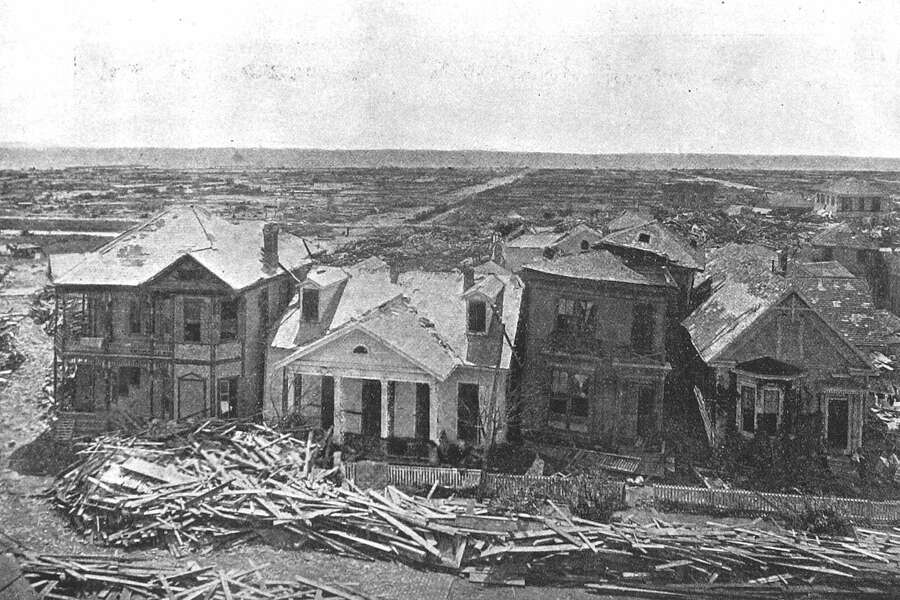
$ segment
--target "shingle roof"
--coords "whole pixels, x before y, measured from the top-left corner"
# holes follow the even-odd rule
[[[842,222],[828,227],[812,238],[811,243],[814,246],[829,247],[842,247],[856,249],[877,249],[879,246],[878,242],[866,231],[859,231],[847,223]]]
[[[822,186],[819,189],[824,192],[836,195],[847,196],[883,196],[887,195],[885,190],[878,184],[853,177],[846,177]]]
[[[97,250],[82,255],[82,260],[64,271],[55,273],[54,282],[59,285],[134,286],[144,284],[183,257],[190,256],[233,289],[240,290],[262,280],[282,273],[280,269],[266,269],[261,254],[263,222],[232,224],[200,207],[177,206],[167,209],[148,220],[126,231]],[[290,270],[311,262],[304,240],[281,231],[278,240],[279,262]]]
[[[348,277],[342,289],[334,317],[321,338],[300,346],[295,342],[300,322],[300,306],[293,306],[282,320],[272,342],[273,347],[296,350],[295,354],[331,335],[337,335],[351,327],[357,327],[370,333],[409,357],[443,380],[454,366],[468,364],[467,305],[464,295],[464,276],[459,271],[445,272],[410,271],[400,274],[396,284],[391,283],[388,266],[379,259],[368,259],[345,269]],[[502,301],[502,317],[509,340],[515,340],[521,304],[522,286],[519,278],[492,263],[475,267],[475,287],[480,286],[490,291],[500,288],[493,297],[495,301]],[[508,369],[512,356],[512,350],[504,340],[499,367]]]
[[[628,267],[618,258],[607,250],[599,250],[551,259],[542,258],[526,265],[524,270],[564,277],[595,281],[606,281],[644,285],[658,285],[644,275]]]
[[[673,264],[691,269],[703,270],[703,266],[698,258],[694,256],[678,238],[657,222],[651,222],[611,233],[602,239],[601,243],[605,245],[639,250],[651,253],[668,259]]]

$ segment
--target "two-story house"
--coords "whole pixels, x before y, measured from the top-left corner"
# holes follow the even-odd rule
[[[893,201],[886,190],[881,186],[875,183],[854,178],[848,177],[830,183],[817,190],[814,199],[814,209],[825,214],[837,217],[874,217],[891,212],[893,205]]]
[[[645,269],[640,273],[606,250],[599,250],[530,263],[521,271],[525,286],[524,361],[521,407],[522,428],[525,432],[607,447],[626,447],[640,440],[649,440],[660,430],[665,377],[670,370],[665,353],[666,309],[678,292],[677,285],[665,269]]]
[[[274,325],[291,298],[297,278],[304,279],[312,253],[303,239],[279,231],[278,225],[255,222],[232,224],[199,207],[174,207],[125,232],[98,249],[84,254],[51,256],[50,267],[59,312],[55,342],[55,382],[61,403],[70,410],[102,413],[119,410],[138,417],[171,419],[195,416],[245,416],[257,413],[262,399],[265,353],[270,327]]]
[[[410,271],[392,275],[386,262],[373,257],[348,267],[315,267],[300,284],[298,294],[280,322],[271,343],[264,415],[271,420],[296,414],[307,424],[333,430],[337,439],[347,442],[355,436],[384,441],[390,447],[439,441],[444,434],[449,440],[478,444],[489,436],[498,441],[506,432],[507,392],[522,293],[520,279],[492,262],[464,271],[438,272]]]

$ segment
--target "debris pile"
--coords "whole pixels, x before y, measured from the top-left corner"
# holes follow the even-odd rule
[[[322,448],[309,438],[304,442],[259,425],[209,422],[159,438],[103,436],[80,451],[81,460],[57,478],[54,498],[79,530],[105,544],[127,546],[162,542],[177,557],[186,546],[239,544],[254,539],[297,547],[307,543],[359,558],[400,559],[420,566],[467,573],[475,581],[523,582],[608,583],[664,587],[670,584],[754,583],[758,586],[798,583],[885,590],[888,585],[900,589],[900,535],[861,535],[857,538],[825,538],[792,531],[710,525],[685,527],[655,521],[648,526],[629,522],[605,524],[574,517],[550,502],[554,516],[494,514],[471,500],[439,500],[408,495],[392,487],[362,491],[349,482],[339,483],[338,469],[316,468]]]
[[[15,314],[4,314],[0,316],[0,384],[4,384],[8,382],[8,376],[24,362],[25,356],[17,349],[14,331],[21,315]]]
[[[45,554],[26,556],[21,565],[25,577],[41,598],[67,599],[86,598],[181,599],[195,598],[231,600],[250,600],[279,598],[328,600],[332,599],[367,600],[367,596],[338,586],[317,582],[297,575],[294,580],[272,581],[263,579],[260,574],[261,566],[239,571],[224,571],[194,564],[182,569],[165,568],[153,563],[118,556],[88,556]]]

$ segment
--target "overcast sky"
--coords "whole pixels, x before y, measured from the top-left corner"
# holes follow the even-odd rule
[[[44,145],[113,146],[250,146],[332,148],[480,149],[593,153],[644,152],[708,152],[774,154],[830,154],[900,157],[900,2],[721,2],[623,2],[353,1],[140,2],[132,0],[105,2],[0,0],[0,141]]]

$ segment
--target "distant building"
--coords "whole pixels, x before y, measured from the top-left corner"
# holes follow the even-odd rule
[[[814,209],[833,216],[858,217],[876,216],[882,214],[892,212],[892,201],[886,191],[880,185],[854,178],[844,178],[818,189],[814,198]]]
[[[579,224],[567,231],[561,232],[551,230],[539,231],[525,231],[505,241],[502,250],[503,256],[502,260],[504,267],[517,274],[523,266],[539,258],[579,253],[588,250],[599,241],[602,236],[592,228],[584,224]]]
[[[514,274],[490,262],[465,272],[402,272],[393,280],[387,264],[373,257],[349,267],[316,267],[300,282],[298,294],[280,322],[270,345],[264,414],[268,420],[295,414],[304,424],[333,429],[338,441],[384,444],[391,454],[418,453],[424,444],[445,438],[477,445],[496,432],[496,439],[504,439],[507,423],[507,392],[522,295],[522,283]]]
[[[552,259],[541,259],[525,266],[522,275],[526,287],[522,408],[522,428],[529,433],[588,444],[622,449],[642,440],[646,442],[656,438],[662,420],[664,383],[670,367],[666,359],[665,340],[668,308],[678,293],[676,284],[663,267],[634,270],[609,251],[598,250]]]
[[[59,323],[55,339],[57,392],[66,409],[103,415],[119,411],[135,417],[170,419],[217,416],[228,417],[256,415],[261,408],[266,342],[271,328],[294,293],[295,276],[302,279],[313,259],[304,240],[279,231],[278,225],[251,222],[234,225],[199,207],[171,208],[132,228],[93,252],[50,257],[50,270],[59,309]]]

